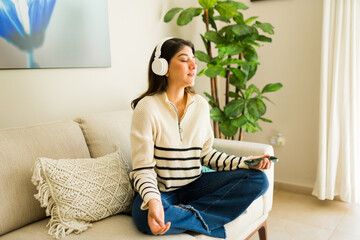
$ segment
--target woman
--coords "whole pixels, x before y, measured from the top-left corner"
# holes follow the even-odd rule
[[[134,110],[131,131],[131,140],[133,169],[130,175],[137,192],[132,209],[132,215],[135,223],[141,232],[157,235],[182,233],[189,230],[215,237],[226,238],[224,225],[233,220],[246,210],[249,205],[269,188],[267,178],[263,172],[257,170],[270,168],[271,164],[266,155],[260,164],[250,169],[244,164],[244,160],[252,158],[230,156],[212,148],[214,138],[211,126],[208,103],[200,96],[194,93],[193,87],[197,69],[195,60],[193,43],[177,38],[171,38],[163,41],[156,47],[150,59],[148,76],[149,86],[146,92],[132,102],[132,106]],[[202,174],[202,165],[217,171]]]

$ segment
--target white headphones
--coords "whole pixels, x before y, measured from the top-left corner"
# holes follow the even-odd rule
[[[168,69],[168,63],[166,59],[160,57],[161,55],[161,49],[163,44],[168,40],[174,38],[172,37],[166,37],[168,38],[164,38],[157,46],[155,52],[155,57],[153,62],[152,63],[151,67],[153,72],[158,75],[160,76],[164,76],[167,73]]]

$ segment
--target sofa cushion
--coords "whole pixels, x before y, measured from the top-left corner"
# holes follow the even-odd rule
[[[85,137],[91,156],[94,158],[113,152],[117,149],[120,148],[123,153],[128,161],[132,160],[131,159],[130,140],[130,130],[131,124],[132,110],[131,109],[127,110],[115,111],[106,113],[96,114],[75,119],[75,121],[79,123]],[[129,166],[131,167],[131,163],[129,162]]]
[[[119,214],[107,218],[97,222],[94,222],[92,227],[87,230],[87,231],[77,235],[73,234],[67,236],[64,240],[195,240],[194,237],[186,233],[173,235],[155,236],[143,234],[137,229],[131,217],[124,214]],[[54,238],[47,233],[46,225],[49,219],[46,219],[41,221],[34,223],[0,237],[1,240],[54,240]]]
[[[133,190],[127,173],[128,164],[120,150],[102,157],[96,158],[62,159],[56,160],[48,158],[39,158],[35,165],[32,180],[37,187],[39,193],[34,196],[40,201],[42,207],[46,207],[46,214],[51,216],[49,223],[49,233],[58,239],[72,232],[76,233],[80,233],[86,230],[91,224],[90,222],[97,221],[112,215],[122,212],[129,212],[133,201]]]
[[[21,227],[25,225],[44,218],[45,212],[33,196],[36,192],[36,188],[31,182],[31,169],[37,157],[46,156],[53,158],[84,158],[90,156],[86,143],[81,130],[78,124],[72,121],[64,121],[62,122],[48,123],[39,125],[17,128],[12,128],[0,130],[0,204],[0,235]]]

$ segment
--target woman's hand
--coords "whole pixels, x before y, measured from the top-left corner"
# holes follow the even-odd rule
[[[262,155],[264,156],[259,156],[251,157],[251,159],[262,158],[264,158],[258,165],[254,166],[249,166],[250,169],[262,170],[266,169],[270,169],[272,163],[268,158],[271,156],[269,155]]]
[[[149,208],[148,211],[148,224],[152,233],[155,235],[162,235],[168,231],[170,227],[171,223],[167,222],[165,226],[164,221],[164,210],[162,204],[159,200],[155,199],[151,199],[148,203]]]

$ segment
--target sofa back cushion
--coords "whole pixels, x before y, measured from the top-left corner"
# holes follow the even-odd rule
[[[36,190],[35,186],[31,183],[32,168],[37,158],[42,157],[47,157],[56,159],[63,158],[88,158],[90,155],[82,132],[78,124],[73,121],[63,121],[19,128],[12,128],[0,130],[0,231],[0,235],[16,229],[41,219],[45,218],[45,209],[41,208],[39,203],[34,197]]]
[[[132,109],[116,111],[106,113],[94,114],[95,115],[86,116],[75,119],[75,121],[79,123],[85,137],[92,158],[100,157],[113,152],[120,148],[127,160],[131,171],[131,159],[130,136],[131,119],[132,115]]]

